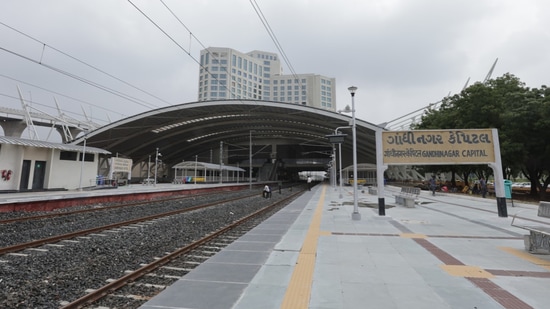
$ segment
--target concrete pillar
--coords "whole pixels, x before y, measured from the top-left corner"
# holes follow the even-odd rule
[[[7,120],[9,121],[4,121],[0,122],[0,124],[4,132],[4,135],[8,137],[14,137],[21,138],[22,136],[23,131],[27,128],[25,121],[21,120]]]

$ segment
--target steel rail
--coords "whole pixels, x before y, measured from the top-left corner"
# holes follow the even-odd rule
[[[37,247],[45,244],[54,243],[63,240],[98,232],[141,222],[153,220],[159,218],[178,214],[205,208],[224,203],[249,198],[258,194],[254,194],[252,195],[248,195],[244,197],[240,197],[227,200],[219,201],[205,204],[177,210],[153,215],[125,221],[103,226],[60,235],[11,246],[0,248],[0,255],[20,251],[29,248]]]
[[[34,216],[29,216],[0,220],[0,225],[4,224],[27,221],[45,219],[64,216],[91,212],[112,210],[115,209],[127,207],[131,207],[141,205],[164,202],[183,199],[188,199],[207,195],[217,191],[212,191],[208,193],[197,194],[193,195],[187,195],[174,197],[162,198],[151,200],[142,201],[125,203],[118,205],[102,207],[94,208],[63,212],[58,212]]]
[[[275,207],[288,201],[303,193],[303,191],[299,191],[280,201],[278,201],[236,221],[194,242],[148,264],[120,278],[113,281],[106,285],[95,290],[72,302],[60,308],[61,309],[74,309],[89,305],[96,301],[121,288],[150,272],[157,269],[184,254],[189,252],[194,249],[220,235],[253,218],[270,210]]]

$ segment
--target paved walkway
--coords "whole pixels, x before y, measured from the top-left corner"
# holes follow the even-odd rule
[[[496,200],[463,195],[439,194],[434,197],[423,191],[415,208],[397,206],[386,209],[386,216],[378,216],[377,196],[359,193],[361,221],[350,220],[353,207],[351,187],[344,187],[343,198],[339,198],[339,189],[323,185],[318,185],[264,223],[213,257],[147,303],[141,308],[252,309],[287,308],[292,309],[419,308],[550,308],[550,256],[529,254],[524,248],[523,235],[528,232],[511,226],[512,216],[518,212],[522,220],[550,221],[536,216],[537,205],[514,203],[515,207],[508,207],[508,218],[498,217]],[[398,188],[387,187],[386,205],[393,206],[392,191],[397,192]]]

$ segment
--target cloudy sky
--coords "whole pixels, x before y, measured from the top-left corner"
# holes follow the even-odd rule
[[[199,52],[204,47],[228,47],[244,52],[259,50],[280,53],[254,9],[253,3],[260,8],[296,73],[314,73],[336,78],[337,105],[340,110],[351,102],[347,87],[357,85],[356,104],[357,118],[376,124],[390,121],[440,100],[447,95],[460,92],[469,78],[469,84],[484,80],[496,59],[497,63],[492,74],[493,79],[510,72],[534,89],[550,83],[550,8],[545,0],[288,0],[130,0],[19,0],[2,2],[0,12],[0,106],[21,109],[17,87],[35,109],[56,115],[54,97],[67,115],[83,120],[83,110],[93,121],[103,124],[152,109],[197,100]],[[290,73],[287,65],[283,63],[286,73]]]

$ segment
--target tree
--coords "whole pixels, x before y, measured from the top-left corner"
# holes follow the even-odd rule
[[[532,183],[532,194],[540,193],[541,200],[545,198],[546,189],[550,183],[550,89],[543,85],[540,89],[529,89],[516,77],[508,73],[501,77],[490,80],[485,83],[476,83],[465,89],[459,94],[444,99],[438,109],[432,109],[426,112],[419,124],[412,129],[460,129],[493,128],[498,129],[501,149],[501,158],[506,176],[522,171]],[[459,174],[468,175],[472,172],[472,166],[461,166],[454,169]],[[477,166],[475,170],[475,174],[487,176],[487,170]],[[446,168],[450,171],[454,170],[450,167]]]

